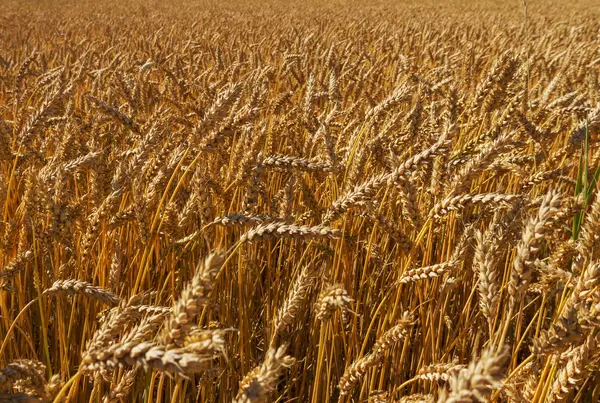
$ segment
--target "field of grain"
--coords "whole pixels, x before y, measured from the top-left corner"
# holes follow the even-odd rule
[[[0,402],[475,402],[597,402],[600,398],[600,210],[600,11],[595,2],[513,1],[339,1],[296,4],[286,1],[71,2],[1,2],[0,26]]]

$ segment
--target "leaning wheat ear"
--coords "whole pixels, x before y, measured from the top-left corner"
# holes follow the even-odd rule
[[[287,328],[291,327],[296,321],[299,313],[307,301],[314,283],[315,266],[313,264],[309,264],[302,269],[289,292],[284,304],[279,309],[275,321],[275,328],[271,343],[273,343],[280,334]]]
[[[475,235],[476,244],[473,264],[479,279],[478,288],[480,300],[479,305],[482,313],[487,320],[490,331],[492,332],[493,320],[499,301],[499,291],[500,287],[499,280],[500,275],[495,259],[496,251],[498,248],[498,244],[494,242],[487,242],[486,238],[482,232],[476,230]]]
[[[522,293],[531,280],[532,272],[532,264],[533,258],[546,231],[546,225],[555,212],[559,210],[561,196],[558,192],[550,191],[544,198],[537,214],[529,219],[526,225],[521,241],[517,247],[517,253],[514,261],[509,284],[508,291],[510,298],[510,305],[514,306]]]
[[[421,379],[423,380],[448,382],[452,376],[456,376],[460,370],[466,368],[466,365],[453,363],[440,363],[436,364],[429,365],[420,369],[417,375],[414,379]]]
[[[240,383],[240,388],[234,401],[236,403],[264,402],[272,392],[274,392],[279,378],[285,369],[290,367],[296,362],[293,357],[284,355],[288,345],[282,345],[276,349],[272,348],[269,349],[262,364],[252,370],[244,377]]]
[[[103,288],[94,286],[87,282],[71,279],[65,280],[58,280],[54,282],[52,286],[44,291],[44,294],[52,295],[53,294],[58,294],[77,295],[79,294],[88,296],[90,298],[97,299],[110,305],[115,305],[120,302],[120,298],[113,293]]]
[[[181,346],[183,340],[193,325],[193,321],[200,312],[202,308],[206,305],[216,277],[224,261],[224,255],[220,253],[211,253],[198,266],[192,280],[187,284],[182,292],[181,297],[175,303],[172,309],[172,313],[166,322],[162,338],[162,342],[167,345]]]
[[[316,312],[316,319],[320,321],[327,321],[334,313],[338,309],[345,313],[349,308],[349,306],[353,301],[344,287],[340,284],[332,284],[323,290],[320,294],[317,302],[315,306]]]
[[[129,394],[134,385],[136,377],[139,371],[138,367],[125,372],[122,376],[121,379],[114,388],[111,389],[109,393],[105,395],[103,399],[103,403],[117,403],[121,401],[126,398]]]
[[[447,273],[450,273],[459,267],[467,254],[469,247],[468,243],[470,240],[473,230],[472,226],[468,226],[465,230],[448,261],[432,265],[408,270],[402,274],[398,281],[399,283],[404,284],[412,283],[421,280],[439,277]]]
[[[390,173],[378,175],[357,186],[351,191],[336,200],[327,211],[323,218],[323,223],[329,223],[339,218],[344,213],[351,208],[373,199],[379,190],[386,185],[393,185],[402,177],[424,163],[430,160],[444,151],[450,146],[451,142],[446,133],[435,143],[430,147],[422,152],[410,158]]]
[[[341,231],[327,227],[321,226],[300,226],[292,224],[288,224],[281,222],[274,222],[267,224],[263,224],[248,231],[240,237],[240,243],[261,241],[270,239],[291,238],[302,240],[319,239],[327,238],[332,239],[336,239],[341,237]]]
[[[566,401],[574,390],[583,384],[585,380],[594,369],[597,368],[597,355],[599,351],[597,336],[590,335],[582,345],[569,352],[566,359],[566,363],[563,364],[558,372],[547,400],[549,402],[559,402]]]
[[[221,338],[217,333],[216,338],[210,337],[202,337],[203,341],[208,341],[208,343],[200,343],[193,339],[186,345],[179,347],[166,346],[152,341],[160,324],[154,317],[147,317],[122,336],[120,340],[109,345],[90,345],[83,355],[80,370],[84,373],[93,373],[97,371],[113,370],[122,366],[131,367],[141,367],[147,370],[154,370],[187,376],[192,374],[206,371],[215,357],[221,354],[222,348]]]
[[[405,312],[400,320],[391,328],[378,338],[373,348],[371,353],[353,362],[346,368],[344,373],[339,382],[340,395],[347,395],[353,390],[364,377],[370,369],[374,368],[380,364],[384,359],[386,354],[394,345],[403,340],[407,336],[414,321],[408,312]]]
[[[508,350],[504,349],[498,354],[491,351],[485,351],[478,360],[471,362],[468,367],[463,369],[449,380],[449,384],[451,392],[448,394],[442,394],[438,402],[450,403],[467,402],[478,402],[483,400],[492,391],[501,387],[504,369],[504,364],[508,357]]]
[[[36,361],[22,359],[13,361],[8,364],[3,368],[0,368],[0,389],[10,390],[16,384],[20,382],[27,382],[33,393],[43,395],[45,383],[44,371],[46,369],[44,365]]]

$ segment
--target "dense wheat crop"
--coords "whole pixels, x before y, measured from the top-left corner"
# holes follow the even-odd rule
[[[205,3],[186,1],[166,4],[110,2],[101,5],[65,2],[2,4],[0,35],[0,402],[46,401],[95,402],[509,402],[597,401],[600,397],[600,141],[600,24],[593,0],[561,5],[545,1],[425,3],[312,2],[294,7],[285,1]]]

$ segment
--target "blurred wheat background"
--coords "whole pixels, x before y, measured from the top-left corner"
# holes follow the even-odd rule
[[[595,1],[425,1],[247,2],[169,2],[1,2],[0,29],[0,402],[517,402],[597,402],[600,398],[600,194],[597,183],[600,172],[600,9]]]

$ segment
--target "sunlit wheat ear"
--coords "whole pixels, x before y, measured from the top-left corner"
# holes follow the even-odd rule
[[[568,401],[571,394],[577,387],[581,386],[595,366],[589,364],[594,361],[593,356],[599,353],[597,337],[590,335],[583,344],[567,353],[566,360],[557,373],[556,377],[546,401],[551,402],[557,402]]]
[[[581,340],[583,336],[583,330],[580,321],[583,319],[577,310],[571,306],[567,306],[558,318],[550,325],[548,329],[543,330],[539,336],[532,341],[531,349],[534,354],[539,355],[547,355],[564,351],[574,344]]]
[[[340,310],[344,312],[349,309],[349,307],[353,300],[349,295],[345,288],[340,284],[333,284],[322,290],[315,306],[317,320],[322,321],[328,320],[336,310]]]
[[[44,374],[45,370],[45,366],[39,362],[23,359],[10,362],[4,368],[0,368],[0,389],[9,390],[20,382],[26,382],[29,390],[33,393],[39,395],[44,395],[44,387],[46,383]]]
[[[460,169],[448,182],[453,186],[450,191],[452,195],[456,195],[470,191],[471,183],[490,165],[511,146],[510,140],[515,135],[511,133],[502,135],[488,144],[484,144],[478,154],[466,162]]]
[[[586,302],[598,301],[593,294],[596,292],[596,288],[600,283],[600,262],[594,262],[588,264],[582,272],[581,275],[574,288],[569,303],[576,308],[582,308]]]
[[[120,302],[120,298],[111,292],[100,287],[96,287],[84,281],[70,279],[68,280],[58,280],[49,288],[44,291],[44,294],[50,295],[54,294],[61,295],[59,294],[74,295],[84,295],[93,299],[97,299],[110,305],[115,305]]]
[[[546,230],[546,225],[548,221],[559,208],[561,196],[558,192],[550,191],[544,198],[537,214],[529,219],[526,225],[521,241],[517,247],[516,257],[515,257],[508,290],[510,297],[510,304],[514,305],[525,288],[531,280],[532,272],[532,258],[536,253],[542,240]]]
[[[397,343],[405,338],[409,333],[411,326],[415,324],[415,318],[408,312],[404,312],[399,320],[393,326],[377,339],[375,345],[373,346],[372,353],[374,357],[382,357]]]
[[[496,208],[508,208],[513,204],[521,200],[523,196],[514,194],[483,193],[484,194],[466,194],[449,197],[445,199],[433,207],[429,214],[430,217],[441,218],[449,213],[449,212],[465,208],[470,205],[475,205],[492,206]]]
[[[398,403],[434,403],[435,401],[435,396],[432,394],[428,394],[414,393],[416,394],[412,394],[401,397],[398,401]]]
[[[475,238],[476,244],[473,264],[479,279],[478,288],[480,300],[479,302],[480,308],[488,323],[491,329],[493,322],[493,317],[499,302],[499,297],[498,293],[500,288],[499,279],[500,274],[497,267],[497,263],[495,260],[496,249],[498,248],[498,244],[493,242],[488,242],[481,231],[475,231]]]
[[[87,351],[97,351],[102,349],[109,345],[114,339],[120,335],[133,325],[137,324],[139,320],[144,320],[146,325],[146,329],[157,329],[164,321],[166,316],[171,313],[171,308],[139,305],[139,301],[136,296],[126,303],[121,304],[121,306],[113,308],[108,312],[101,325],[89,340],[86,345]]]
[[[115,387],[111,389],[109,393],[105,395],[103,399],[103,403],[117,403],[122,400],[126,398],[129,394],[134,385],[139,369],[135,368],[125,372]]]
[[[329,163],[318,161],[313,161],[297,157],[280,155],[267,156],[263,161],[264,168],[280,171],[319,172],[330,172],[333,170],[333,166]]]
[[[567,301],[559,317],[552,323],[548,329],[542,331],[539,336],[533,340],[531,351],[538,355],[545,355],[558,352],[562,352],[571,346],[582,341],[585,336],[584,328],[598,326],[598,322],[599,314],[597,301],[595,295],[597,286],[600,282],[600,263],[596,262],[588,265],[582,273],[580,277],[575,284],[570,297]]]
[[[369,180],[355,187],[344,195],[336,200],[327,211],[323,218],[323,222],[327,223],[335,220],[349,209],[374,198],[379,190],[386,185],[391,186],[403,176],[419,166],[425,163],[446,150],[450,146],[451,142],[448,138],[448,132],[440,137],[440,139],[430,147],[407,160],[391,172],[387,174],[381,174],[373,177]]]
[[[492,67],[482,82],[480,82],[476,89],[472,102],[471,107],[476,108],[483,102],[486,97],[493,89],[495,83],[502,71],[506,70],[509,64],[512,64],[514,59],[510,57],[510,52],[503,52],[499,57],[494,60]]]
[[[32,251],[28,250],[28,251],[20,253],[11,260],[9,264],[6,265],[0,273],[0,279],[7,280],[15,276],[24,270],[28,262],[29,262],[33,259],[34,255]]]
[[[233,401],[237,403],[252,402],[263,402],[275,391],[279,378],[286,369],[294,365],[296,360],[292,357],[284,354],[288,345],[283,345],[277,348],[270,348],[267,352],[264,361],[258,366],[244,376],[240,383],[240,387],[236,397]]]
[[[291,238],[300,240],[321,239],[335,239],[341,237],[341,231],[339,230],[323,226],[300,226],[292,224],[288,224],[279,222],[263,224],[250,230],[241,236],[239,241],[240,243],[251,242],[255,242],[272,239],[287,238]]]
[[[227,330],[217,329],[200,329],[196,328],[191,330],[184,340],[183,344],[186,350],[202,355],[220,355],[226,358],[226,343],[224,338]]]
[[[201,121],[195,126],[193,131],[188,138],[189,144],[198,144],[200,148],[211,151],[219,145],[222,139],[217,132],[203,138],[203,135],[213,129],[226,118],[229,113],[231,108],[238,99],[240,95],[242,88],[239,84],[231,84],[224,89],[218,96],[213,104],[206,113]]]
[[[378,390],[370,392],[369,396],[368,401],[374,403],[387,403],[390,401],[390,397],[388,392],[380,390]]]
[[[241,214],[232,214],[225,216],[218,217],[212,222],[214,225],[218,225],[227,227],[234,226],[248,226],[257,225],[274,222],[282,221],[280,218],[268,216],[269,215],[256,215],[240,213]]]
[[[564,176],[568,171],[570,167],[562,167],[546,171],[543,171],[530,176],[522,186],[524,191],[526,191],[535,186],[539,184],[551,182],[551,181],[560,182],[558,181],[574,184],[573,179]]]
[[[211,356],[205,356],[199,355],[194,352],[190,352],[184,348],[169,349],[161,345],[156,345],[150,342],[126,342],[116,344],[110,348],[103,351],[85,356],[82,360],[82,371],[91,371],[91,372],[114,369],[123,366],[131,367],[140,366],[147,370],[155,370],[179,374],[183,376],[205,371],[209,368],[209,363],[214,358]]]
[[[170,317],[166,322],[163,332],[162,340],[163,344],[180,346],[182,342],[189,330],[194,325],[193,321],[207,303],[209,295],[213,288],[215,279],[224,261],[224,255],[221,253],[211,253],[198,266],[192,280],[185,287],[179,299],[175,302]]]
[[[314,276],[316,271],[314,265],[310,264],[302,269],[294,282],[292,287],[289,291],[286,299],[278,311],[275,320],[275,329],[272,341],[276,340],[276,336],[280,335],[285,329],[291,327],[298,320],[298,316],[306,303],[315,280]]]
[[[192,342],[189,347],[171,347],[156,343],[152,341],[160,324],[153,316],[144,319],[121,337],[119,341],[109,345],[90,345],[83,355],[80,370],[87,374],[99,371],[113,370],[119,367],[135,367],[139,366],[147,370],[154,370],[173,373],[185,376],[204,371],[210,367],[210,363],[216,355],[215,351],[220,349],[201,350]]]
[[[565,229],[564,223],[571,220],[583,210],[585,205],[585,194],[581,194],[573,197],[565,197],[562,202],[559,211],[554,214],[548,225],[550,226],[548,231],[554,231],[553,238],[559,239],[559,235]],[[574,240],[572,238],[566,241],[569,242]]]
[[[456,376],[460,370],[466,368],[466,365],[461,364],[449,363],[442,363],[438,364],[434,364],[421,368],[415,378],[418,379],[433,381],[441,381],[446,382],[450,380],[452,376]]]
[[[380,364],[384,359],[387,352],[396,344],[403,340],[408,334],[411,327],[414,323],[413,319],[408,312],[405,312],[400,320],[391,328],[378,338],[371,352],[365,356],[353,362],[347,366],[339,382],[338,386],[342,396],[347,395],[360,383],[370,369],[374,368]]]
[[[508,357],[508,352],[506,348],[499,353],[485,350],[482,354],[481,357],[470,363],[468,367],[463,369],[449,380],[450,392],[441,394],[438,402],[452,403],[457,402],[476,402],[481,401],[494,390],[501,387],[505,369],[504,364]]]
[[[31,143],[35,140],[36,136],[41,132],[46,122],[60,110],[66,99],[70,96],[74,89],[73,85],[68,86],[61,86],[54,91],[52,95],[46,98],[34,112],[23,126],[19,135],[19,144],[25,147],[31,147]]]
[[[462,150],[454,153],[450,158],[447,165],[450,167],[458,166],[467,162],[471,155],[478,145],[483,144],[486,142],[499,136],[501,132],[506,126],[506,124],[512,120],[522,99],[519,95],[512,98],[499,119],[497,119],[489,129],[484,131],[477,136],[469,140]]]
[[[263,157],[260,152],[256,159],[256,163],[251,172],[248,185],[247,184],[245,196],[243,204],[243,210],[247,212],[253,212],[258,202],[259,195],[264,193],[264,187],[262,181],[265,175],[265,168],[262,163]]]
[[[408,270],[401,275],[398,281],[400,284],[404,284],[416,282],[420,280],[429,279],[441,276],[447,273],[450,273],[459,267],[467,254],[470,239],[473,232],[472,226],[468,226],[465,230],[448,261],[441,263]]]
[[[121,123],[130,129],[136,132],[140,132],[140,128],[138,124],[130,117],[121,112],[118,108],[110,105],[102,100],[90,95],[88,99],[104,113],[110,116],[118,122]]]

